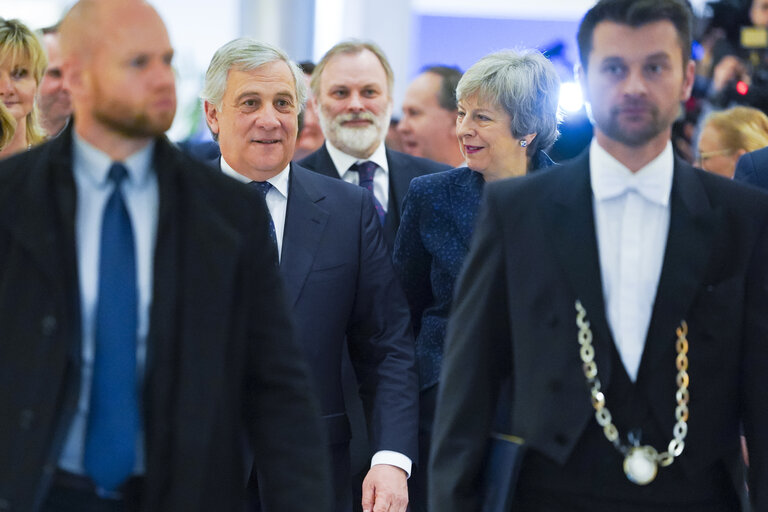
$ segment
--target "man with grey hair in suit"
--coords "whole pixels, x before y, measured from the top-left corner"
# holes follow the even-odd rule
[[[221,148],[221,158],[212,163],[224,173],[262,192],[271,214],[273,242],[277,248],[279,269],[284,281],[298,339],[309,362],[321,403],[321,415],[331,456],[335,512],[352,511],[352,487],[350,473],[350,428],[342,393],[342,354],[348,351],[359,385],[359,393],[366,410],[373,453],[362,488],[361,504],[364,510],[404,512],[407,504],[407,479],[417,452],[417,413],[418,389],[408,306],[393,271],[371,194],[363,188],[318,174],[291,162],[297,138],[298,116],[308,95],[304,75],[281,49],[244,37],[225,44],[215,54],[209,66],[202,95],[207,121]],[[261,469],[257,467],[258,486]]]

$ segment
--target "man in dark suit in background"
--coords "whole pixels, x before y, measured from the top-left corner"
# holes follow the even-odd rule
[[[445,66],[428,66],[408,85],[402,107],[403,113],[397,125],[397,130],[401,137],[404,152],[411,155],[427,158],[437,162],[445,163],[453,167],[464,166],[465,159],[461,151],[456,129],[457,113],[456,87],[462,76],[461,70],[455,67]]]
[[[329,509],[327,466],[315,396],[311,395],[309,369],[293,336],[268,232],[269,216],[259,195],[180,154],[163,136],[174,116],[176,104],[172,51],[164,23],[150,5],[140,0],[83,0],[74,6],[61,25],[64,76],[74,104],[74,122],[53,141],[0,163],[0,461],[0,510],[60,512],[99,511],[243,510],[247,461],[243,441],[247,437],[257,466],[265,471],[264,499],[270,510]]]
[[[207,121],[221,148],[220,168],[229,175],[263,191],[271,213],[280,266],[299,339],[312,368],[332,457],[336,512],[352,510],[349,445],[350,431],[342,394],[341,373],[342,354],[348,347],[359,384],[359,391],[367,414],[371,443],[374,454],[361,489],[363,510],[404,512],[407,502],[407,477],[417,453],[417,412],[418,388],[408,306],[394,274],[370,193],[362,188],[314,173],[290,161],[295,147],[299,114],[308,93],[301,70],[278,48],[242,37],[218,49],[209,66],[202,95]]]
[[[311,87],[322,129],[326,139],[321,148],[298,162],[302,166],[319,173],[363,186],[373,194],[379,219],[384,229],[384,237],[390,254],[393,248],[403,202],[411,180],[420,175],[450,169],[446,165],[415,157],[386,148],[384,143],[390,124],[393,103],[392,94],[394,79],[392,69],[381,49],[373,43],[348,41],[337,44],[324,55],[312,73]],[[359,401],[355,398],[354,379],[349,361],[345,358],[342,365],[344,394],[352,425],[352,464],[355,482],[361,480],[369,450]]]
[[[363,186],[372,192],[377,202],[377,211],[384,228],[384,237],[391,252],[399,223],[401,206],[411,180],[417,176],[449,169],[449,166],[387,149],[384,144],[392,113],[392,91],[394,80],[392,69],[381,49],[371,42],[348,41],[337,44],[326,53],[313,71],[311,85],[326,142],[320,149],[298,162],[302,166],[323,174]]]
[[[768,190],[768,148],[764,148],[742,155],[739,159],[735,169],[734,180],[753,185]]]
[[[768,510],[768,396],[764,393],[768,351],[768,196],[695,169],[673,155],[669,130],[693,84],[694,64],[690,59],[692,13],[684,0],[602,0],[587,13],[578,30],[582,86],[590,103],[596,136],[587,152],[554,171],[488,185],[473,243],[458,285],[442,369],[431,461],[430,503],[442,512],[479,510],[481,471],[499,391],[507,380],[512,384],[508,419],[512,434],[523,438],[527,447],[512,505],[514,511],[705,511],[744,510],[744,482],[740,456],[740,428],[746,433],[750,463],[749,491],[756,510]]]

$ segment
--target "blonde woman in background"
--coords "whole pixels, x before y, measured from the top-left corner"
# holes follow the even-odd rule
[[[15,121],[8,110],[7,110],[2,102],[0,102],[0,152],[11,139],[15,132]]]
[[[761,111],[752,107],[739,106],[711,113],[703,122],[698,144],[698,155],[696,165],[706,170],[728,178],[733,178],[736,164],[740,156],[746,153],[768,146],[768,116]]]
[[[4,158],[45,141],[45,133],[39,125],[39,116],[36,105],[36,93],[47,65],[46,54],[38,38],[29,28],[19,21],[0,18],[0,99],[15,121],[16,129],[13,137],[0,151],[0,158]]]

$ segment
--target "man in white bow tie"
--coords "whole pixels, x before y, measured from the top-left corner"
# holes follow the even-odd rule
[[[691,11],[685,0],[601,0],[583,17],[578,34],[582,86],[590,103],[595,135],[590,147],[577,159],[549,172],[488,185],[473,244],[459,282],[446,344],[431,457],[430,503],[440,512],[479,510],[483,494],[483,468],[493,416],[499,409],[509,433],[524,439],[526,450],[508,507],[520,512],[544,512],[565,510],[702,511],[744,510],[750,498],[756,510],[768,510],[768,395],[763,391],[768,354],[768,196],[692,168],[674,155],[670,139],[671,126],[691,90],[695,69],[691,59]],[[750,456],[749,497],[745,496],[743,465],[739,456],[739,432],[743,425]],[[508,385],[509,395],[499,404],[499,391]]]

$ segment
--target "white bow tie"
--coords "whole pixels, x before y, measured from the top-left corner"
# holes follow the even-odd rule
[[[658,173],[651,173],[646,170],[631,174],[627,173],[611,172],[601,174],[600,178],[594,185],[596,189],[595,194],[598,199],[608,199],[621,196],[630,191],[635,191],[649,201],[663,205],[667,203],[669,189],[669,185],[666,181],[663,176]]]

